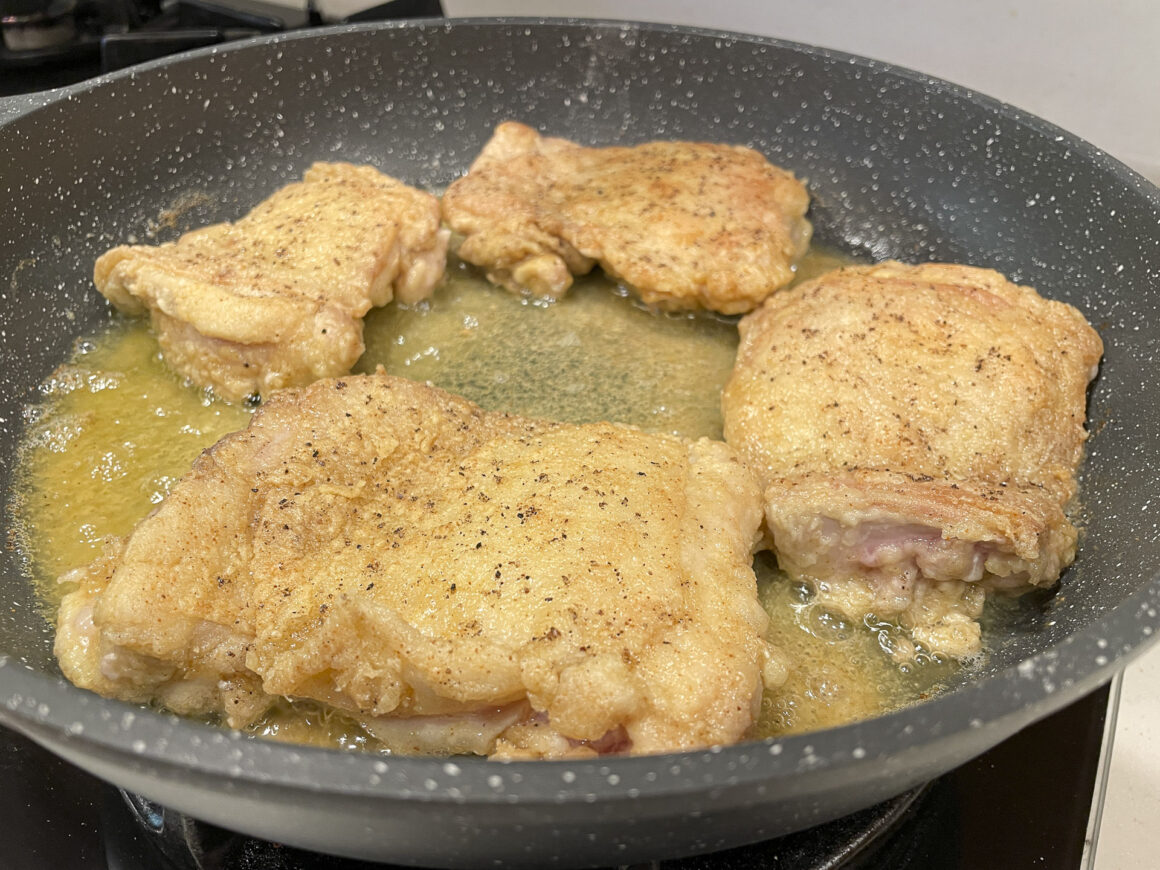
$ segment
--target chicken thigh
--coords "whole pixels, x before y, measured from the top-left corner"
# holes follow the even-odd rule
[[[1065,512],[1077,493],[1076,472],[1083,453],[1086,389],[1102,354],[1101,340],[1076,309],[1011,283],[993,271],[955,265],[884,265],[844,268],[778,294],[742,320],[737,363],[723,395],[725,438],[763,479],[767,527],[781,566],[792,576],[812,582],[823,600],[854,619],[870,614],[900,620],[927,649],[964,658],[980,650],[979,615],[986,589],[1016,593],[1053,584],[1074,557],[1077,533]]]
[[[489,279],[514,291],[557,299],[571,286],[573,275],[588,273],[597,262],[611,277],[625,282],[648,304],[667,309],[705,308],[728,314],[747,312],[792,279],[794,263],[807,249],[812,229],[805,217],[809,202],[805,187],[788,172],[770,164],[760,153],[746,147],[686,142],[653,142],[631,147],[586,148],[560,138],[544,138],[525,125],[509,121],[499,126],[466,175],[452,184],[443,197],[443,215],[451,228],[465,236],[458,255],[486,269]]]
[[[65,578],[75,585],[60,609],[56,649],[64,673],[80,686],[124,700],[161,703],[178,712],[220,716],[237,728],[253,722],[278,698],[309,699],[353,717],[394,751],[491,754],[507,757],[563,757],[614,751],[645,753],[683,750],[736,741],[753,722],[764,684],[784,680],[785,668],[763,637],[768,620],[758,601],[751,556],[760,534],[761,508],[758,482],[725,444],[705,439],[693,442],[612,424],[565,425],[485,412],[467,400],[380,372],[279,392],[255,414],[249,427],[207,450],[155,512],[93,564]]]
[[[303,181],[283,187],[237,222],[214,225],[186,233],[175,242],[154,246],[120,246],[99,257],[94,270],[95,285],[117,308],[131,315],[149,312],[164,358],[178,373],[232,401],[265,395],[272,390],[348,373],[363,351],[362,318],[370,308],[392,301],[417,302],[430,294],[444,273],[449,232],[440,225],[438,200],[366,166],[320,162],[307,171]]]

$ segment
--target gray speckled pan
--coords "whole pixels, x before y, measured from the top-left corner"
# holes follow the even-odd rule
[[[399,863],[454,866],[623,864],[668,855],[712,850],[785,833],[867,806],[940,774],[1100,684],[1148,642],[1160,621],[1160,363],[1160,193],[1129,170],[1061,130],[1007,106],[931,78],[850,56],[764,39],[651,26],[503,21],[356,27],[299,34],[182,56],[35,99],[0,104],[0,378],[0,425],[9,446],[19,437],[22,407],[79,334],[109,315],[89,280],[92,261],[105,247],[145,233],[165,207],[184,204],[175,229],[236,215],[318,159],[365,161],[416,184],[440,188],[463,171],[499,120],[513,118],[589,144],[630,143],[666,136],[749,144],[809,180],[818,238],[878,258],[958,260],[995,268],[1081,308],[1102,333],[1108,352],[1089,407],[1093,432],[1084,480],[1086,509],[1081,553],[1056,595],[993,652],[985,668],[946,696],[900,713],[838,729],[695,754],[575,763],[456,761],[364,757],[263,742],[99,698],[63,683],[51,659],[51,633],[38,613],[22,566],[10,549],[1,555],[5,605],[0,612],[0,720],[101,776],[217,824],[304,847]],[[0,456],[4,487],[11,473],[11,451]]]

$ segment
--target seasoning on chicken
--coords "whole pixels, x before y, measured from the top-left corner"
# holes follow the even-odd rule
[[[631,147],[586,148],[561,138],[544,138],[527,126],[509,121],[499,126],[466,175],[449,186],[443,199],[443,215],[450,227],[465,236],[458,255],[486,269],[490,280],[517,292],[558,299],[572,285],[572,276],[589,272],[597,263],[611,276],[626,283],[647,303],[664,309],[709,309],[728,314],[745,313],[792,280],[794,264],[808,246],[812,228],[805,218],[809,196],[800,181],[746,147],[686,142],[654,142]]]
[[[429,296],[444,272],[449,232],[440,226],[438,200],[368,167],[319,162],[306,172],[303,181],[283,187],[237,222],[214,225],[186,233],[175,242],[154,246],[120,246],[99,257],[93,275],[97,287],[117,308],[129,314],[149,313],[165,359],[178,373],[232,401],[265,395],[272,390],[348,373],[363,351],[362,318],[372,306],[381,306],[396,298],[409,304]]]
[[[776,295],[740,322],[741,340],[736,366],[724,392],[725,437],[763,479],[767,527],[782,568],[814,585],[823,601],[850,616],[898,619],[927,649],[965,658],[980,649],[979,615],[987,589],[1014,594],[1053,584],[1074,557],[1077,532],[1065,513],[1077,492],[1076,471],[1083,452],[1086,388],[1103,353],[1100,339],[1076,309],[1013,284],[993,271],[955,265],[882,265],[841,269]]]
[[[754,720],[764,683],[784,680],[785,667],[762,637],[768,620],[759,603],[750,559],[759,537],[761,506],[758,482],[724,443],[704,439],[694,442],[608,423],[566,425],[483,411],[467,400],[380,372],[279,392],[256,413],[247,429],[227,437],[205,453],[155,512],[93,564],[66,577],[77,584],[60,609],[56,650],[65,674],[81,687],[135,702],[157,701],[180,713],[219,714],[232,726],[245,726],[281,697],[314,700],[355,718],[395,751],[493,754],[508,757],[562,757],[617,751],[647,754],[737,741]]]

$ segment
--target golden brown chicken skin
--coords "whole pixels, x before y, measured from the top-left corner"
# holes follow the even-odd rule
[[[350,715],[395,751],[559,757],[614,751],[640,753],[682,750],[737,741],[753,721],[764,683],[784,679],[784,668],[763,637],[768,620],[759,603],[751,561],[762,516],[757,480],[721,441],[694,442],[611,424],[564,425],[481,411],[471,402],[420,384],[380,374],[325,381],[278,393],[254,415],[250,426],[207,451],[155,512],[99,560],[67,578],[75,586],[61,606],[56,649],[64,674],[82,687],[125,700],[160,702],[179,712],[222,715],[234,727],[253,722],[276,698],[309,699]]]
[[[736,366],[723,394],[726,439],[763,478],[766,522],[780,563],[792,576],[809,580],[829,604],[857,619],[870,612],[901,621],[927,649],[963,657],[979,651],[978,617],[986,589],[1016,593],[1052,584],[1074,557],[1077,531],[1064,512],[1077,493],[1076,472],[1083,453],[1086,389],[1102,354],[1102,342],[1076,309],[1011,283],[996,272],[959,265],[885,263],[877,266],[844,268],[778,294],[740,322],[741,340]]]
[[[458,255],[486,269],[489,279],[514,291],[556,299],[569,289],[574,275],[585,274],[598,263],[609,275],[628,284],[648,304],[667,309],[709,309],[729,314],[746,312],[793,279],[793,265],[808,247],[812,227],[805,218],[809,202],[805,187],[788,172],[770,164],[762,155],[746,147],[688,142],[653,142],[632,147],[586,148],[564,139],[543,137],[526,125],[508,121],[499,126],[466,175],[452,184],[443,197],[443,215],[450,227],[465,236]]]
[[[218,224],[186,233],[175,242],[154,246],[120,246],[104,254],[94,266],[96,288],[120,310],[130,314],[149,314],[166,362],[182,375],[232,401],[348,372],[363,352],[362,318],[370,308],[392,301],[415,302],[429,296],[444,273],[449,232],[441,227],[438,200],[368,167],[339,163],[316,163],[301,181],[282,188],[237,222]]]

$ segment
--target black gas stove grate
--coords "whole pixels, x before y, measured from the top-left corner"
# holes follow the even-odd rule
[[[0,97],[69,85],[100,74],[186,50],[258,35],[334,23],[443,17],[440,0],[390,0],[338,21],[327,22],[318,14],[313,0],[301,0],[301,7],[291,8],[259,0],[0,0]]]

